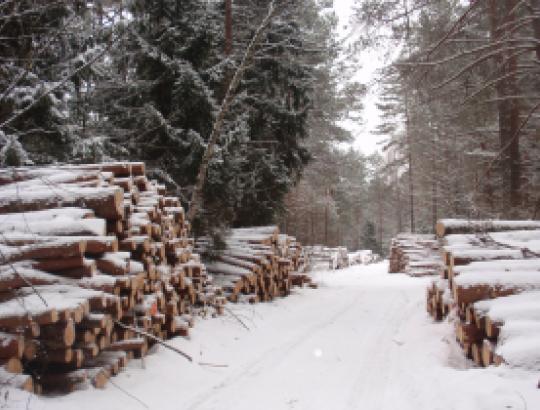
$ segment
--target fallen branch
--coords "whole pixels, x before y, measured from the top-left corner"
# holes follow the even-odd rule
[[[193,362],[193,358],[191,356],[177,348],[167,343],[163,340],[149,333],[136,328],[131,326],[126,325],[118,320],[115,320],[114,323],[121,327],[132,331],[138,334],[149,338],[168,349],[173,351],[177,353],[187,359],[188,361]]]

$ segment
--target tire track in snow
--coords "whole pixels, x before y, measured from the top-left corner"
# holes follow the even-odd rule
[[[243,383],[246,378],[254,377],[263,369],[267,370],[278,366],[290,356],[297,347],[309,337],[316,333],[324,331],[347,312],[355,305],[362,296],[362,292],[358,288],[358,293],[353,294],[351,298],[342,304],[338,310],[331,312],[329,316],[324,319],[311,324],[308,328],[278,346],[265,351],[256,359],[251,361],[244,365],[237,371],[222,380],[200,394],[188,405],[187,410],[195,410],[206,403],[215,398],[224,390],[233,386]]]
[[[356,379],[350,392],[346,403],[347,409],[366,409],[375,410],[380,409],[389,386],[389,374],[392,361],[389,355],[395,344],[393,338],[397,327],[401,326],[402,321],[407,318],[407,312],[403,308],[403,300],[408,298],[402,293],[396,294],[388,292],[384,294],[384,299],[370,304],[375,312],[367,318],[368,324],[375,322],[384,322],[384,325],[371,329],[370,338],[364,339],[365,343],[358,349],[364,353],[357,358],[363,361],[362,369]],[[379,293],[377,300],[382,295]]]

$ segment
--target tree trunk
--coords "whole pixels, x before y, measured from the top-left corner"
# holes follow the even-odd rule
[[[537,44],[535,50],[536,58],[540,63],[540,0],[530,0],[530,5],[532,9],[530,13],[536,16],[532,19],[532,25],[534,36],[537,41]]]
[[[378,212],[378,243],[379,249],[382,253],[383,233],[383,209],[382,190],[380,185],[380,181],[377,182]]]
[[[232,49],[232,0],[225,0],[225,55],[230,56]]]
[[[329,193],[327,188],[326,192],[325,203],[324,226],[324,243],[327,247],[328,245],[328,211],[329,197]]]
[[[410,229],[411,233],[415,233],[415,224],[414,201],[414,187],[413,172],[412,149],[412,143],[410,133],[410,126],[408,104],[408,99],[406,94],[405,102],[406,118],[406,131],[405,129],[408,148],[408,168],[409,173],[408,177],[409,187],[409,195],[410,217]]]
[[[517,59],[510,49],[507,56],[507,62],[505,62],[505,54],[503,50],[494,57],[499,70],[499,76],[505,79],[498,82],[496,87],[498,100],[499,134],[499,138],[501,153],[502,189],[502,212],[505,217],[514,217],[513,213],[520,203],[520,165],[519,142],[519,102],[511,96],[517,95],[517,87],[515,75],[510,75],[516,71]],[[515,22],[515,15],[511,12],[517,4],[517,0],[505,0],[504,4],[496,0],[489,0],[489,8],[491,39],[494,43],[498,42],[504,34],[502,26],[508,31],[512,30]]]

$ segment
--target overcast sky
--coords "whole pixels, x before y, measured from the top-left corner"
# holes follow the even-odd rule
[[[367,96],[364,101],[364,111],[362,114],[362,124],[352,121],[347,121],[341,124],[346,128],[351,131],[355,139],[353,146],[366,154],[370,154],[378,149],[377,144],[382,138],[371,134],[377,125],[379,118],[378,111],[375,106],[376,100],[376,84],[374,84],[374,71],[382,65],[381,58],[375,53],[361,53],[359,56],[359,64],[357,72],[355,76],[355,80],[370,86]],[[352,12],[351,8],[355,0],[334,0],[334,8],[339,19],[339,30],[340,36],[345,36],[349,34],[351,29],[349,21]]]

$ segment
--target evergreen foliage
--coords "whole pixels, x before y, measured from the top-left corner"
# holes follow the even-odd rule
[[[103,0],[48,3],[38,0],[27,0],[19,2],[10,1],[0,7],[0,35],[10,40],[0,43],[0,125],[0,157],[2,166],[60,161],[91,162],[120,159],[145,160],[152,172],[175,189],[187,205],[217,110],[233,73],[268,4],[265,0],[239,0],[234,2],[233,50],[229,56],[224,51],[224,1],[208,2],[197,0]],[[285,195],[298,181],[313,154],[313,140],[328,139],[312,125],[321,121],[320,113],[327,100],[337,100],[337,88],[328,86],[333,55],[333,34],[325,8],[314,0],[282,3],[283,9],[268,29],[240,85],[209,168],[202,218],[195,225],[202,230],[228,225],[256,225],[272,223],[283,209]],[[328,128],[335,127],[330,116],[323,120]]]
[[[377,242],[375,224],[371,221],[366,221],[363,228],[362,241],[362,248],[364,249],[371,250],[375,253],[381,254],[382,250],[380,244]]]

